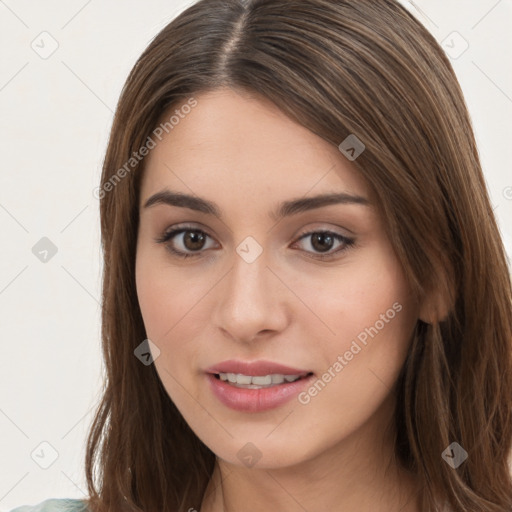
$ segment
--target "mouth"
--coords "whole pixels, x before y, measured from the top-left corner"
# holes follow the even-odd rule
[[[311,372],[300,374],[270,374],[259,376],[230,373],[224,373],[221,372],[212,374],[216,379],[224,382],[234,387],[246,389],[262,389],[274,387],[290,383],[295,382],[301,379],[305,379],[314,374]]]
[[[231,409],[244,413],[260,413],[283,406],[295,397],[314,381],[314,374],[310,372],[303,374],[277,374],[255,375],[237,374],[220,372],[218,373],[208,373],[207,376],[213,396],[225,406]]]
[[[279,407],[291,400],[314,381],[314,373],[310,371],[291,367],[268,361],[251,361],[229,360],[206,369],[206,374],[213,396],[226,406],[232,409],[242,412],[261,412]]]

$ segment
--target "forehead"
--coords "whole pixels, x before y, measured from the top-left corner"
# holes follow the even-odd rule
[[[368,187],[354,166],[343,156],[335,145],[329,143],[289,118],[271,102],[257,95],[251,95],[230,89],[222,89],[193,96],[197,103],[192,109],[181,110],[178,104],[160,118],[164,123],[175,113],[173,126],[154,147],[146,158],[141,194],[141,199],[165,187],[184,192],[208,196],[215,195],[226,200],[233,199],[234,194],[243,201],[257,201],[266,197],[276,199],[291,196],[303,196],[312,193],[339,191],[368,196]]]

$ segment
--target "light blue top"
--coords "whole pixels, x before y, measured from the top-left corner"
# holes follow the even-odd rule
[[[87,504],[85,501],[77,499],[54,499],[48,499],[36,505],[26,505],[20,506],[10,511],[11,512],[88,512]]]

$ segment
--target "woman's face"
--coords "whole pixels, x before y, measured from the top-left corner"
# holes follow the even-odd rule
[[[283,467],[306,461],[360,436],[382,432],[393,405],[392,388],[404,361],[418,313],[366,183],[340,150],[286,117],[270,102],[226,89],[195,96],[194,108],[180,108],[172,127],[148,154],[142,183],[136,266],[137,293],[147,335],[153,344],[156,369],[167,392],[195,433],[221,459],[240,466]],[[337,200],[325,201],[313,198],[339,193]],[[172,230],[182,231],[167,237]]]

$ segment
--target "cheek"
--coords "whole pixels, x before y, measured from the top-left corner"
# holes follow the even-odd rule
[[[137,259],[136,270],[136,283],[138,300],[146,331],[147,336],[156,343],[164,337],[166,331],[172,328],[175,321],[175,310],[169,289],[166,284],[166,280],[155,266],[151,265],[151,260],[141,257]]]
[[[160,355],[155,360],[155,366],[169,395],[174,399],[184,391],[176,382],[182,383],[192,392],[196,383],[193,379],[197,376],[191,372],[189,368],[199,368],[198,360],[204,351],[200,341],[205,337],[204,331],[209,324],[208,293],[215,283],[215,279],[206,276],[192,280],[190,274],[175,266],[171,267],[166,260],[166,255],[143,250],[138,253],[136,264],[136,283],[138,300],[147,336],[160,350]]]
[[[330,329],[331,335],[320,337],[318,346],[322,351],[320,375],[316,386],[306,391],[301,403],[317,411],[328,410],[335,415],[332,404],[343,404],[338,410],[343,423],[357,422],[371,415],[386,397],[393,386],[403,365],[417,318],[417,307],[410,299],[409,290],[394,254],[384,245],[373,251],[368,251],[361,257],[333,270],[332,275],[325,275],[320,283],[311,276],[305,276],[300,281],[304,294],[310,288],[318,291],[310,295],[312,308]],[[351,421],[347,415],[347,411],[351,411]],[[311,331],[311,327],[303,326]]]
[[[294,280],[300,288],[296,290],[299,296],[307,297],[307,303],[311,310],[331,332],[325,337],[328,354],[349,350],[352,340],[359,338],[363,342],[377,331],[398,342],[406,337],[415,319],[416,312],[409,296],[409,291],[399,265],[390,249],[385,246],[373,251],[365,251],[363,256],[357,255],[348,259],[346,263],[322,273],[304,273],[299,280]]]
[[[172,338],[172,334],[185,326],[195,325],[187,320],[195,313],[194,306],[200,299],[207,289],[207,285],[199,282],[192,284],[184,272],[180,272],[179,268],[171,268],[165,261],[165,256],[156,251],[151,252],[143,248],[137,253],[136,268],[136,283],[138,300],[148,337],[153,337],[156,343]]]
[[[194,383],[191,374],[185,370],[184,360],[193,365],[199,351],[193,340],[200,338],[194,331],[202,323],[193,315],[198,312],[193,306],[198,301],[197,290],[186,286],[179,272],[172,271],[154,257],[140,252],[136,264],[136,283],[138,300],[147,336],[158,348],[160,352],[154,361],[155,368],[168,395],[182,412],[193,407],[186,400],[187,394],[183,392],[183,386],[195,396]]]

